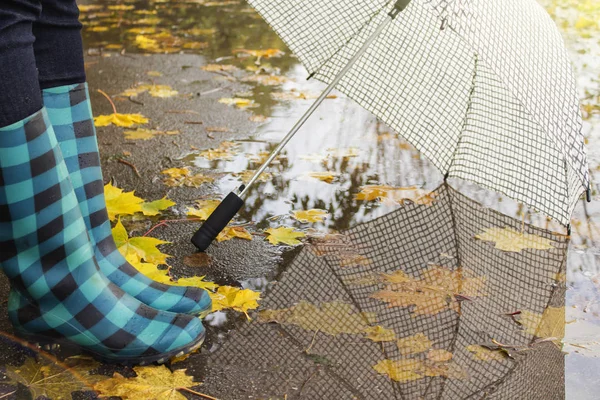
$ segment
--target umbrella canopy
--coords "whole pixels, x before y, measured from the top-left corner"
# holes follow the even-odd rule
[[[536,336],[559,339],[563,336],[565,283],[562,279],[566,265],[568,238],[521,222],[484,207],[445,184],[434,192],[436,201],[429,206],[411,204],[373,221],[358,225],[342,233],[315,240],[294,256],[278,279],[262,297],[261,310],[252,322],[233,332],[211,356],[204,388],[218,397],[221,390],[231,398],[284,398],[329,399],[482,399],[520,399],[543,400],[564,398],[564,356],[559,347],[550,341],[538,342]],[[544,250],[530,248],[515,252],[500,250],[492,243],[474,238],[486,230],[508,228],[518,232],[533,243],[537,240],[552,242],[552,247]],[[476,346],[491,343],[493,339],[500,343],[523,348],[521,352],[508,349],[513,358],[487,353]],[[398,294],[411,295],[406,302],[388,303],[379,295],[390,288]],[[379,368],[386,359],[400,364],[391,380]],[[394,337],[368,338],[367,333],[377,325],[392,332]],[[522,312],[513,318],[506,313]],[[410,290],[414,283],[419,291]]]
[[[573,74],[561,37],[549,16],[535,0],[412,0],[406,9],[389,24],[340,81],[337,88],[389,125],[413,144],[448,177],[467,180],[525,203],[566,225],[580,195],[589,185],[586,153],[582,132],[582,122]],[[248,0],[298,57],[311,75],[329,84],[385,20],[396,2],[391,0]]]

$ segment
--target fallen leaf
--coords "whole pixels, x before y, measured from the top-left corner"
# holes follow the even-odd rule
[[[72,392],[81,391],[90,391],[92,383],[85,380],[85,376],[77,375],[66,369],[56,364],[41,359],[38,363],[34,358],[27,358],[23,365],[16,367],[11,365],[7,365],[5,374],[13,381],[26,387],[31,392],[31,398],[35,399],[44,397],[56,400],[70,400],[72,397]]]
[[[308,210],[304,210],[292,211],[292,217],[300,222],[305,223],[321,222],[330,214],[326,211],[321,209],[312,209]]]
[[[118,215],[131,215],[137,212],[142,212],[143,210],[142,206],[144,200],[136,196],[133,191],[131,192],[125,192],[121,189],[114,186],[110,183],[104,186],[104,191],[109,220],[115,220]]]
[[[361,187],[359,193],[355,195],[355,200],[371,201],[375,200],[384,201],[397,204],[403,204],[407,201],[411,201],[416,204],[421,205],[431,205],[434,201],[435,193],[425,191],[425,190],[414,187],[396,187],[385,185],[367,185]]]
[[[260,300],[260,293],[249,289],[244,289],[228,286],[219,286],[216,293],[211,293],[212,303],[213,301],[212,311],[219,311],[225,309],[232,309],[236,311],[243,312],[249,318],[247,311],[258,308],[258,300]]]
[[[202,220],[206,220],[218,206],[222,202],[219,200],[201,200],[196,202],[199,208],[189,208],[187,214],[188,217],[198,218]]]
[[[165,197],[161,199],[151,202],[146,202],[141,205],[143,214],[147,216],[153,216],[157,215],[162,211],[167,209],[177,204]]]
[[[305,175],[311,178],[317,179],[330,184],[331,183],[339,176],[339,174],[332,172],[309,172]]]
[[[483,233],[476,235],[475,238],[485,241],[495,242],[495,248],[503,251],[512,252],[521,252],[522,250],[529,249],[546,250],[554,248],[551,240],[535,235],[520,232],[510,227],[500,228],[486,228]]]
[[[128,130],[124,131],[125,139],[132,140],[146,140],[150,139],[159,135],[176,135],[181,132],[177,130],[167,131],[163,131],[143,128],[139,128],[135,130]]]
[[[400,338],[397,342],[397,346],[401,354],[405,356],[407,355],[414,354],[422,353],[428,350],[433,346],[433,342],[425,335],[422,333],[418,333],[411,336]]]
[[[270,228],[264,231],[268,234],[267,239],[271,244],[276,245],[282,243],[292,246],[298,245],[302,243],[298,239],[306,236],[305,233],[299,231],[295,231],[294,228],[286,227],[281,227],[277,228]]]
[[[93,119],[96,127],[102,127],[107,126],[112,124],[116,126],[125,127],[131,127],[136,125],[145,124],[150,121],[141,114],[124,114],[115,113],[108,115],[101,115]]]
[[[183,261],[186,266],[193,267],[204,267],[209,266],[212,260],[212,257],[206,253],[202,252],[198,252],[184,257]]]
[[[310,331],[321,332],[332,336],[336,336],[343,333],[348,334],[365,334],[368,330],[373,328],[368,324],[375,319],[375,315],[367,313],[355,312],[353,306],[349,304],[336,301],[327,303],[323,303],[319,306],[303,301],[302,301],[296,305],[289,308],[276,310],[264,310],[259,313],[258,321],[264,323],[275,322],[284,325],[294,325]]]
[[[160,77],[164,75],[161,72],[157,71],[149,71],[145,73],[148,74],[146,75],[153,77]]]
[[[523,309],[520,315],[520,322],[523,326],[525,332],[539,338],[555,338],[553,341],[557,346],[562,347],[562,340],[565,335],[565,307],[547,307],[542,314],[540,314]]]
[[[255,170],[246,170],[238,173],[234,173],[233,176],[240,178],[241,181],[246,184],[250,181],[256,172]],[[258,177],[257,181],[260,182],[268,182],[272,180],[273,179],[273,175],[269,172],[264,172]]]
[[[473,359],[481,361],[502,361],[506,359],[506,356],[504,352],[500,350],[492,350],[482,346],[478,345],[470,345],[466,347],[466,350],[470,352],[473,358]]]
[[[184,186],[191,187],[199,187],[206,183],[210,183],[214,182],[214,178],[210,177],[200,174],[193,175],[189,169],[185,168],[171,168],[160,172],[168,176],[164,181],[167,186],[176,187]]]
[[[287,82],[288,80],[285,76],[269,75],[252,75],[241,80],[244,82],[251,82],[260,84],[266,86],[274,86],[281,85]]]
[[[386,342],[393,341],[397,339],[394,331],[379,325],[373,327],[369,327],[365,329],[366,338],[372,341],[377,342]]]
[[[209,291],[213,291],[221,287],[213,282],[208,281],[204,281],[205,276],[199,276],[193,277],[182,278],[178,279],[173,285],[182,286],[187,286],[201,288]]]
[[[124,257],[135,255],[139,260],[158,265],[166,263],[166,259],[170,256],[161,252],[157,247],[158,245],[171,243],[169,242],[151,237],[136,237],[130,238],[126,230],[120,221],[120,219],[112,230],[113,237],[117,248]]]
[[[219,100],[219,104],[220,103],[228,105],[234,105],[238,107],[239,108],[251,108],[259,106],[255,103],[255,101],[251,99],[241,98],[222,98]]]
[[[200,384],[193,381],[194,377],[186,375],[183,369],[172,371],[162,364],[158,366],[132,367],[137,376],[130,378],[126,378],[118,373],[114,372],[113,377],[95,384],[93,388],[103,397],[119,397],[129,400],[186,400],[185,396],[181,394],[178,390],[197,386]]]
[[[239,53],[245,54],[256,57],[260,60],[262,58],[269,58],[282,57],[286,53],[278,49],[271,48],[271,49],[260,50],[238,49],[234,49],[233,52],[235,54],[241,54]]]
[[[205,71],[212,72],[229,72],[234,71],[239,69],[235,66],[233,65],[213,64],[207,64],[209,65],[201,66],[200,68]]]
[[[238,238],[248,240],[252,240],[252,236],[245,228],[241,227],[226,227],[216,238],[217,242],[221,242],[230,240],[234,238]]]
[[[204,49],[208,47],[209,46],[208,42],[202,42],[197,41],[193,42],[187,42],[183,44],[182,48],[185,49],[189,49],[193,50]]]

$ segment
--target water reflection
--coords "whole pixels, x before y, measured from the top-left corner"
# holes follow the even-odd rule
[[[519,312],[529,315],[542,315],[547,310],[564,312],[564,276],[568,243],[566,237],[527,225],[481,206],[453,189],[444,185],[436,190],[437,200],[432,206],[407,205],[379,219],[359,225],[345,232],[343,241],[320,241],[302,250],[264,297],[261,308],[270,310],[290,308],[304,301],[316,305],[338,301],[349,305],[352,314],[364,312],[377,314],[377,323],[367,318],[366,323],[393,330],[397,339],[422,333],[431,340],[434,348],[452,352],[452,360],[464,374],[427,373],[394,381],[374,371],[373,366],[385,359],[396,360],[409,359],[427,363],[426,351],[410,355],[402,355],[395,341],[376,343],[356,334],[343,333],[333,336],[316,330],[304,329],[301,324],[267,324],[255,321],[232,333],[210,360],[209,376],[219,376],[222,380],[205,388],[215,395],[227,393],[227,398],[271,396],[275,398],[286,398],[451,399],[491,398],[504,399],[562,399],[564,395],[564,355],[553,341],[539,341],[519,319],[505,314]],[[484,296],[447,298],[448,306],[420,314],[414,307],[389,307],[372,295],[384,287],[372,278],[400,270],[410,278],[417,279],[433,266],[484,278]],[[475,235],[490,227],[509,228],[543,237],[554,242],[551,250],[524,250],[519,253],[500,252],[491,243],[473,239]],[[511,356],[485,361],[476,358],[467,348],[479,344],[493,347],[495,343],[507,345]],[[339,262],[348,259],[348,248],[369,262]],[[564,332],[564,319],[558,318],[555,332]],[[332,318],[331,325],[341,325],[344,332],[344,320]]]

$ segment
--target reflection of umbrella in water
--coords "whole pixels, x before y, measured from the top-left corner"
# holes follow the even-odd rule
[[[333,89],[339,89],[393,128],[407,139],[439,168],[446,177],[466,180],[524,203],[567,225],[572,211],[582,191],[587,187],[589,201],[589,180],[578,99],[571,68],[560,36],[552,20],[535,0],[490,1],[486,0],[322,0],[248,0],[276,31],[314,77],[329,84],[321,96],[298,122],[239,194],[231,193],[191,240],[203,251],[242,206],[247,190]]]
[[[335,238],[315,241],[299,253],[269,290],[261,304],[262,310],[253,322],[234,332],[210,358],[204,390],[218,396],[221,387],[226,398],[283,398],[332,399],[337,398],[384,399],[564,399],[564,356],[554,342],[535,339],[550,334],[560,341],[564,324],[564,288],[560,276],[566,268],[567,237],[528,225],[483,207],[444,184],[435,193],[436,201],[432,206],[407,205],[383,217],[351,229]],[[442,307],[436,295],[429,300],[390,307],[376,295],[390,287],[380,277],[394,275],[398,293],[403,281],[422,281],[432,271],[444,271],[445,276],[462,277],[455,286],[432,279],[420,287],[423,291],[445,289]],[[507,252],[497,249],[494,244],[473,238],[489,228],[503,229],[508,227],[535,241],[552,242],[552,248],[545,250],[526,249],[519,252]],[[394,339],[377,343],[368,339],[367,332],[376,335],[375,325],[393,331]],[[393,381],[375,370],[385,359],[400,366]],[[498,343],[510,346],[511,358],[477,345],[494,346],[492,339]],[[521,311],[520,316],[505,315]],[[431,343],[423,345],[423,336]],[[271,319],[281,323],[265,323]]]

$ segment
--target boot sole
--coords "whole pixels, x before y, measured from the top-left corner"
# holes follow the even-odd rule
[[[155,363],[162,364],[175,357],[180,357],[186,354],[192,353],[201,347],[205,339],[205,331],[193,342],[183,347],[167,352],[158,354],[154,356],[140,357],[134,357],[126,359],[115,359],[95,352],[66,339],[52,339],[39,335],[14,331],[17,336],[35,345],[39,348],[49,351],[55,350],[61,347],[90,355],[97,360],[106,364],[118,364],[126,366],[130,366],[137,365],[142,366]]]

